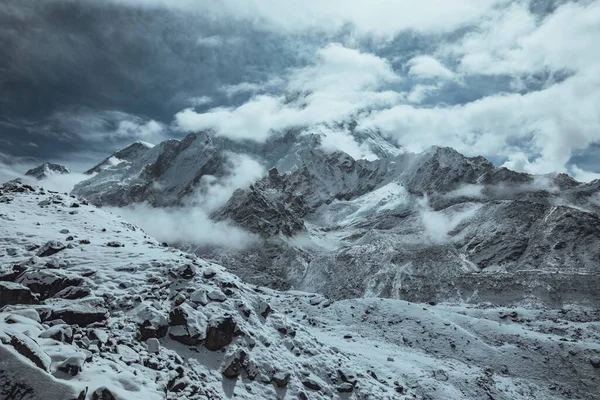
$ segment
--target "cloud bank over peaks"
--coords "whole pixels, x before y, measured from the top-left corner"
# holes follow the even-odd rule
[[[435,59],[418,57],[411,59],[407,64],[409,75],[423,77],[432,74],[444,75],[434,60],[454,60],[455,68],[454,77],[463,84],[479,77],[483,79],[510,79],[512,89],[484,96],[475,100],[451,105],[440,103],[420,106],[424,97],[441,88],[440,76],[436,85],[416,85],[408,98],[410,104],[398,104],[386,110],[375,111],[359,122],[359,129],[377,128],[394,137],[410,151],[422,151],[431,144],[450,146],[467,155],[483,155],[504,161],[504,166],[519,171],[541,174],[552,172],[572,172],[569,162],[574,153],[600,141],[600,115],[597,105],[600,100],[600,53],[594,49],[600,38],[600,1],[566,2],[547,15],[541,17],[532,13],[527,2],[515,2],[484,21],[477,30],[470,31],[455,42],[440,44],[434,52]]]
[[[284,92],[277,94],[259,94],[238,107],[216,107],[200,114],[192,109],[183,110],[175,116],[175,125],[185,131],[212,129],[216,135],[238,140],[246,139],[263,142],[274,132],[293,127],[310,126],[330,122],[341,121],[361,110],[388,107],[396,103],[401,95],[395,91],[381,89],[384,85],[396,82],[402,79],[393,71],[389,62],[382,58],[337,44],[330,44],[317,51],[315,63],[309,66],[290,70],[285,80]]]

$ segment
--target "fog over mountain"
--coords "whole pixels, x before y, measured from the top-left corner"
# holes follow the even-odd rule
[[[600,82],[600,0],[371,0],[307,0],[300,2],[276,0],[4,0],[0,5],[0,400],[259,399],[345,399],[494,400],[600,399]]]

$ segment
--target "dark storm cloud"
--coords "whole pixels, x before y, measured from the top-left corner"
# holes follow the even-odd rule
[[[80,150],[88,145],[85,136],[110,131],[124,118],[128,120],[141,118],[169,124],[174,114],[190,104],[191,98],[208,95],[216,104],[233,101],[218,89],[222,86],[263,80],[283,69],[305,63],[313,39],[309,37],[283,37],[277,33],[261,30],[247,22],[220,22],[186,9],[160,9],[129,6],[108,2],[34,1],[9,0],[0,4],[0,134],[4,140],[16,143],[10,148],[2,144],[2,149],[19,155],[34,154],[38,156]],[[41,144],[40,151],[30,151],[29,141]],[[132,139],[116,136],[114,146],[119,146],[119,139]],[[69,114],[75,124],[66,124]],[[87,127],[82,115],[88,117]]]

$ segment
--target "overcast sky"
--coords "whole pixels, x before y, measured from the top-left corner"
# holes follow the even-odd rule
[[[137,139],[155,143],[168,137],[181,137],[191,130],[212,129],[217,136],[264,141],[274,132],[294,126],[322,126],[354,119],[360,129],[377,129],[411,151],[420,151],[432,145],[450,146],[467,155],[484,155],[497,164],[532,173],[568,172],[585,181],[600,176],[600,161],[600,1],[530,0],[306,0],[301,2],[284,0],[3,0],[0,4],[0,168],[27,166],[45,160],[57,161],[80,170]]]

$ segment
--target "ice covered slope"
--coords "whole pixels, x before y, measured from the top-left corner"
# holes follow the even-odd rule
[[[319,309],[309,304],[304,293],[296,293],[296,298],[288,296],[278,298],[277,307],[291,309],[290,317],[298,321],[309,320],[313,328],[313,332],[318,339],[350,354],[355,363],[368,362],[371,377],[405,394],[398,399],[410,399],[412,393],[436,400],[492,399],[497,400],[600,399],[600,315],[597,309],[574,307],[559,310],[543,309],[479,307],[456,305],[410,303],[399,300],[370,298],[336,301],[331,306]]]
[[[175,249],[162,246],[139,229],[119,218],[67,196],[17,183],[7,183],[0,188],[0,398],[23,399],[199,399],[275,399],[398,398],[394,388],[369,377],[367,363],[357,363],[354,358],[316,338],[304,321],[295,321],[286,316],[289,310],[269,306],[281,293],[267,292],[244,283],[221,267]]]

